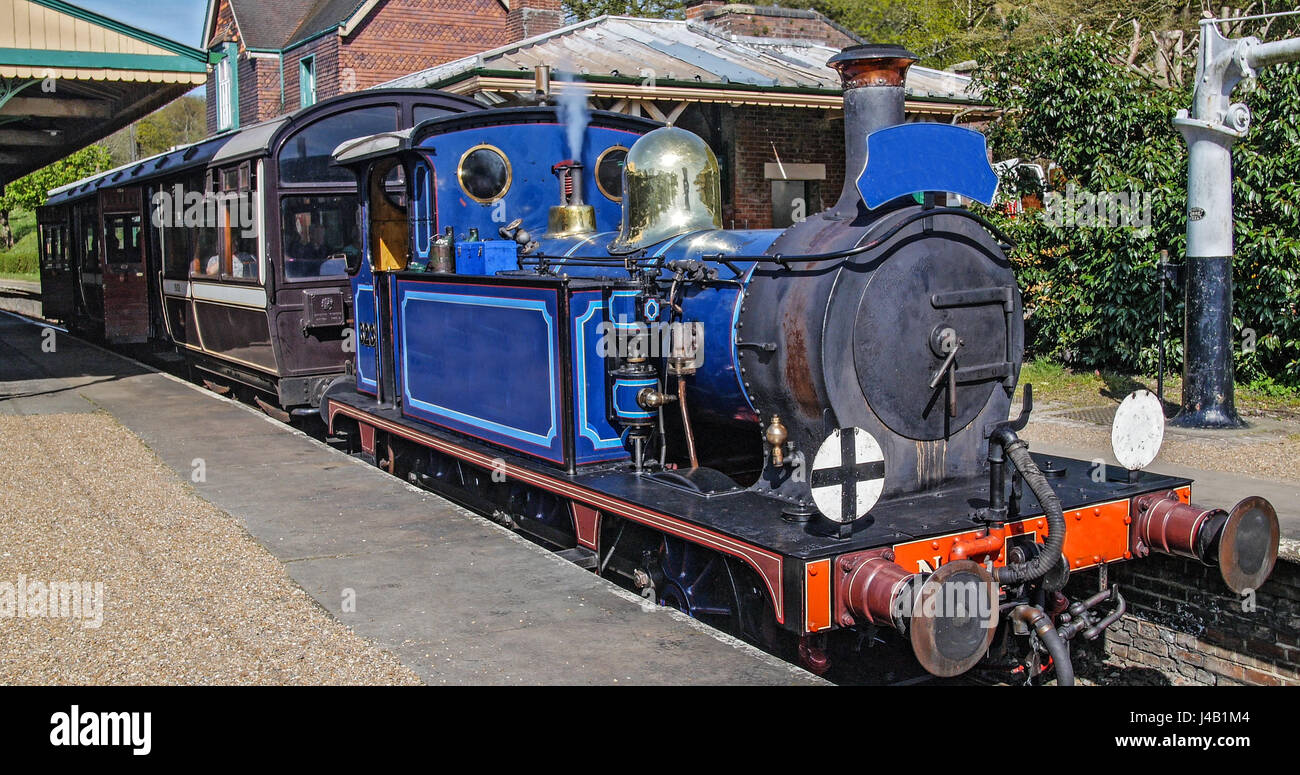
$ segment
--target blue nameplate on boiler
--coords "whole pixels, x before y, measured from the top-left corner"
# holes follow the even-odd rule
[[[987,205],[992,205],[999,180],[988,159],[986,137],[977,131],[951,125],[934,123],[909,123],[874,131],[867,137],[867,162],[856,184],[867,206],[873,209],[897,198],[927,191],[942,191],[960,195]]]

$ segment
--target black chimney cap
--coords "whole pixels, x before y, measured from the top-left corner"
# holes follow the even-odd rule
[[[830,59],[827,64],[832,65],[838,62],[862,60],[867,59],[908,59],[912,61],[918,61],[919,57],[902,46],[893,44],[862,44],[849,47],[844,49]]]

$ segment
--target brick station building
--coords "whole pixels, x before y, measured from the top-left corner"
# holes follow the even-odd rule
[[[209,0],[204,27],[205,47],[216,61],[207,80],[207,126],[209,134],[238,128],[296,110],[337,94],[364,89],[408,73],[562,27],[561,0]]]
[[[588,93],[590,106],[669,122],[700,134],[718,154],[722,169],[725,225],[746,228],[784,227],[802,214],[818,212],[837,197],[845,175],[840,80],[825,62],[841,49],[864,41],[815,11],[695,0],[682,20],[606,16],[565,26],[558,0],[211,0],[206,23],[206,46],[215,61],[208,79],[208,128],[214,132],[252,124],[344,92],[380,85],[435,88],[472,96],[489,106],[533,104],[577,85]],[[907,81],[909,120],[975,123],[992,115],[963,75],[913,66]],[[552,78],[547,95],[538,94],[538,68],[571,74],[574,84]]]

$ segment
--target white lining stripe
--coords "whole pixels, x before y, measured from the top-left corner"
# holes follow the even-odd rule
[[[265,289],[258,287],[241,287],[228,285],[208,284],[194,282],[190,284],[194,300],[217,302],[249,307],[260,309],[265,309],[267,302]]]

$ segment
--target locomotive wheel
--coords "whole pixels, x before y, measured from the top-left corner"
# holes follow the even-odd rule
[[[396,454],[392,448],[387,444],[377,444],[376,453],[376,465],[387,473],[392,474],[396,474]]]
[[[663,579],[658,592],[658,602],[662,605],[673,607],[691,617],[719,625],[736,632],[742,631],[741,604],[735,579],[726,558],[720,554],[675,537],[664,536],[659,553],[659,564]]]

